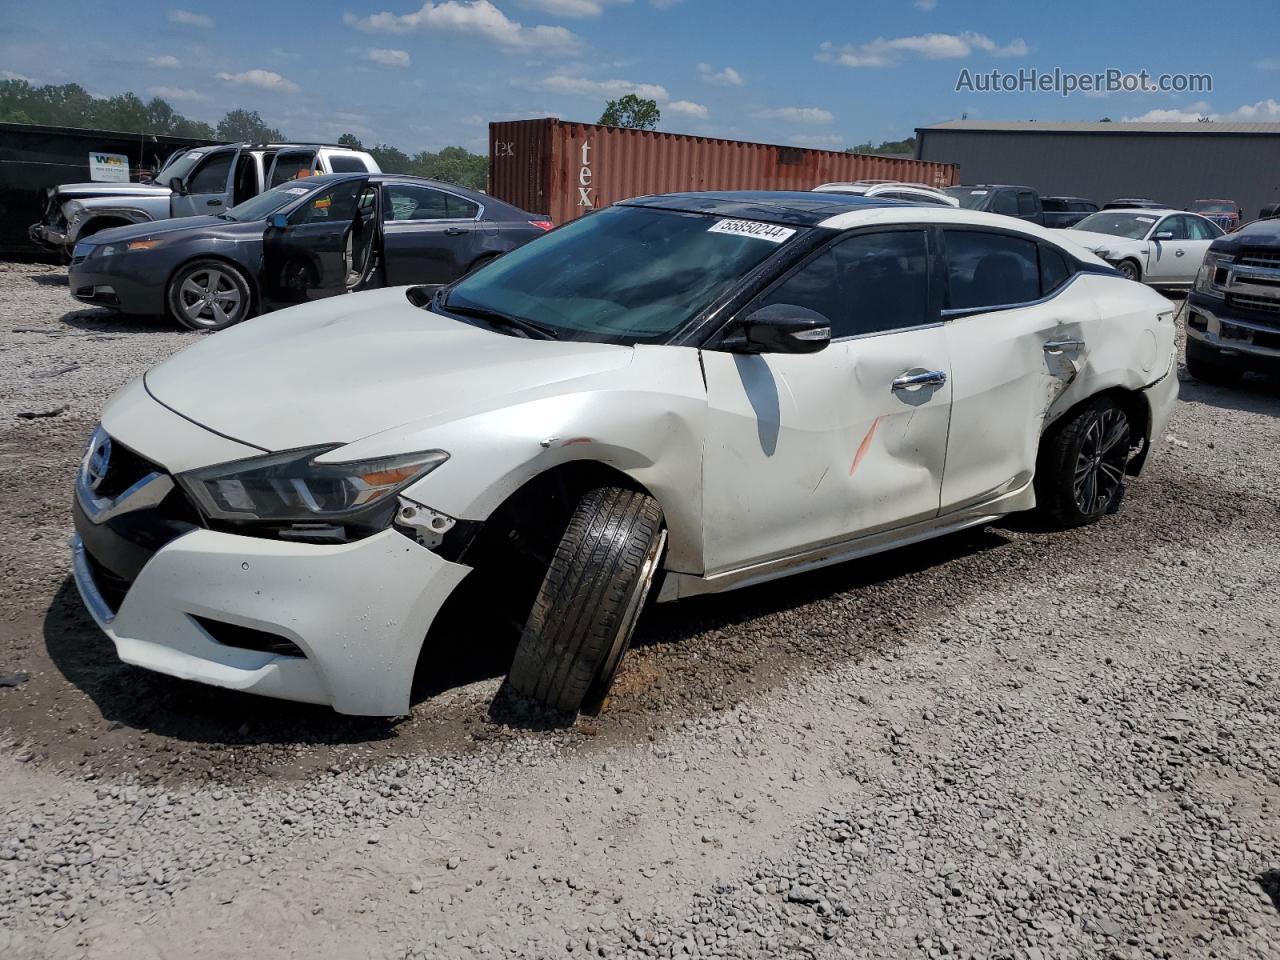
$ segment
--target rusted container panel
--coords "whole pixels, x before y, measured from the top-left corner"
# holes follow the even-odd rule
[[[557,224],[631,196],[682,191],[753,189],[808,190],[824,182],[866,179],[891,179],[947,186],[958,182],[958,167],[952,164],[901,159],[566,122],[550,119],[490,123],[490,194],[533,212],[548,213]]]

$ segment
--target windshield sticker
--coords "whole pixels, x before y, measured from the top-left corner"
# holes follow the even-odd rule
[[[289,188],[283,192],[292,195],[300,196],[311,192],[304,188]]]
[[[774,243],[783,243],[796,233],[795,229],[759,222],[744,220],[724,219],[716,222],[707,232],[720,233],[765,240]]]
[[[976,196],[984,196],[990,192],[986,190],[971,190],[969,195]]]
[[[1135,219],[1140,222],[1145,223],[1152,223],[1156,221],[1155,217],[1138,216]]]

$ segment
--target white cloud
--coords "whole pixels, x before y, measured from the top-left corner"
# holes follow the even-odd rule
[[[937,0],[915,0],[914,5],[919,9],[926,12],[931,11],[937,7]]]
[[[605,7],[611,3],[625,3],[631,0],[522,0],[522,5],[542,11],[551,15],[569,18],[578,18],[595,17],[602,14]]]
[[[151,56],[146,59],[146,65],[157,68],[181,68],[181,62],[174,56],[166,54],[165,55]]]
[[[405,33],[420,30],[439,30],[474,35],[508,48],[561,49],[576,46],[579,38],[564,27],[543,25],[528,27],[510,19],[488,0],[445,0],[438,2],[426,1],[418,11],[402,15],[382,11],[362,18],[350,13],[343,14],[345,23],[365,32]]]
[[[7,70],[0,70],[0,78],[7,80],[16,80],[34,84],[36,82],[30,77],[5,69]]]
[[[214,21],[206,15],[191,12],[181,9],[173,9],[168,12],[167,16],[170,22],[207,29],[214,27]]]
[[[1255,65],[1258,69],[1265,70],[1280,70],[1280,58],[1273,57],[1257,61]]]
[[[1273,97],[1250,104],[1245,104],[1226,112],[1213,112],[1209,103],[1202,101],[1191,104],[1184,108],[1154,109],[1137,116],[1122,118],[1126,121],[1135,122],[1195,122],[1206,116],[1210,121],[1225,122],[1280,122],[1280,102]]]
[[[699,74],[709,83],[722,86],[742,86],[744,81],[740,73],[732,67],[725,67],[722,71],[716,72],[709,63],[699,63],[697,67]]]
[[[933,33],[888,39],[882,37],[860,45],[847,44],[840,46],[827,42],[820,44],[817,60],[852,67],[886,67],[894,65],[905,55],[909,54],[928,59],[955,59],[969,57],[975,50],[999,57],[1023,57],[1031,51],[1023,39],[1018,38],[1002,46],[988,36],[968,31],[957,34]]]
[[[828,124],[834,121],[834,116],[831,112],[821,108],[813,107],[796,107],[771,108],[759,111],[754,114],[757,119],[776,120],[791,122],[814,124]]]
[[[409,53],[403,50],[383,48],[369,48],[364,53],[364,59],[385,66],[405,68],[411,65],[411,59]]]
[[[193,89],[169,86],[155,86],[148,88],[148,93],[155,97],[175,101],[199,101],[208,99],[206,95]]]
[[[640,97],[654,100],[661,104],[670,102],[670,96],[666,88],[657,84],[639,83],[617,79],[598,81],[584,77],[554,74],[532,82],[534,87],[545,92],[568,95],[614,98],[628,94],[635,94]]]
[[[845,141],[843,137],[836,135],[794,135],[788,138],[790,144],[820,149],[841,149],[844,145]]]
[[[272,71],[260,69],[251,69],[243,72],[234,74],[223,72],[216,74],[216,78],[228,83],[239,86],[250,86],[269,91],[292,94],[298,92],[300,88],[297,84]]]
[[[710,110],[704,105],[686,100],[677,100],[662,104],[661,109],[664,114],[670,114],[697,119],[708,119]]]

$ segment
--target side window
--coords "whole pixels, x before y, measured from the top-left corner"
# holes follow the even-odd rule
[[[1069,279],[1073,272],[1067,260],[1060,252],[1053,248],[1042,244],[1039,249],[1040,275],[1040,291],[1042,296],[1047,296],[1062,286]]]
[[[290,222],[294,224],[331,223],[342,221],[349,222],[354,218],[358,199],[366,182],[360,180],[350,180],[343,182],[328,190],[322,190],[291,216]]]
[[[197,168],[187,183],[187,192],[193,194],[221,193],[225,191],[231,168],[232,152],[222,152],[210,156]]]
[[[1015,304],[1036,300],[1041,297],[1037,243],[1005,234],[947,229],[944,233],[948,266],[948,304],[951,309],[973,309]]]
[[[479,213],[479,205],[462,197],[451,194],[447,195],[448,203],[449,217],[453,219],[474,219]]]
[[[1051,198],[1042,198],[1042,207],[1045,212],[1063,212],[1074,208],[1067,201]]]
[[[1221,234],[1215,232],[1209,221],[1198,218],[1190,217],[1184,218],[1188,223],[1188,233],[1191,240],[1212,240]]]
[[[1035,215],[1037,211],[1036,195],[1027,191],[1021,191],[1017,193],[1017,207],[1019,215]]]
[[[1153,240],[1157,234],[1169,233],[1173,236],[1162,238],[1177,241],[1190,239],[1186,223],[1187,218],[1180,216],[1169,216],[1159,223],[1152,235]]]
[[[1018,211],[1017,203],[1012,191],[1002,191],[997,192],[992,203],[991,210],[995,213],[1016,216]]]
[[[440,191],[412,185],[390,184],[385,187],[386,201],[384,219],[391,221],[448,219],[450,216],[448,206],[448,196]]]
[[[856,235],[840,241],[785,279],[758,302],[759,306],[777,303],[801,305],[822,314],[832,321],[832,338],[839,338],[913,327],[928,322],[928,261],[925,231],[906,230]]]
[[[362,158],[354,155],[340,154],[328,156],[330,170],[335,173],[362,172],[367,172],[367,168]]]
[[[314,166],[316,156],[314,152],[291,152],[277,154],[275,167],[272,172],[269,186],[273,187],[293,179],[310,175]]]

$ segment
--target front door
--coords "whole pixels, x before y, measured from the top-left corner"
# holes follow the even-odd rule
[[[234,176],[240,151],[238,146],[209,151],[187,177],[183,193],[172,195],[170,203],[171,213],[175,217],[218,215],[233,205]]]
[[[948,304],[945,333],[954,376],[950,433],[941,502],[944,515],[1024,489],[1033,479],[1042,429],[1051,404],[1070,386],[1087,354],[1101,313],[1083,284],[1064,284],[1068,277],[1067,261],[1055,250],[1028,237],[991,229],[944,229],[943,234],[947,268]]]
[[[858,233],[841,239],[793,271],[743,312],[773,303],[794,304],[818,311],[831,320],[833,341],[824,351],[807,355],[704,352],[709,407],[704,455],[704,555],[708,575],[804,553],[831,544],[937,516],[946,448],[951,391],[945,334],[938,320],[938,285],[931,281],[928,232],[915,228]]]
[[[1144,279],[1159,283],[1188,284],[1193,281],[1213,238],[1204,236],[1208,231],[1203,229],[1198,219],[1187,215],[1176,214],[1165,217],[1158,223],[1152,233],[1148,266]]]
[[[478,254],[480,237],[476,234],[479,205],[465,198],[445,191],[410,183],[390,183],[383,186],[383,239],[386,286],[431,283],[447,283],[461,276],[468,270]]]
[[[377,191],[365,178],[342,181],[313,195],[306,203],[291,214],[285,227],[268,226],[264,236],[265,271],[273,299],[288,302],[304,302],[342,293],[356,285],[375,249],[377,228]]]

